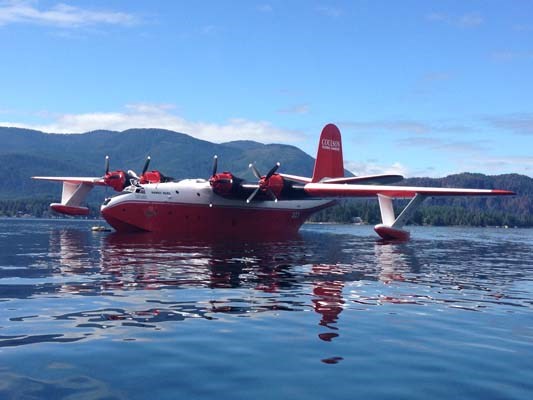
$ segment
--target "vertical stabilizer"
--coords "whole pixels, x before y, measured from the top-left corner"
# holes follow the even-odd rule
[[[312,178],[312,182],[318,182],[325,178],[333,178],[344,177],[344,172],[341,136],[339,129],[333,124],[328,124],[323,129],[320,137],[316,159]]]

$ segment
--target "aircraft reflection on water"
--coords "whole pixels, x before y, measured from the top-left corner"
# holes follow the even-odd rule
[[[317,325],[327,329],[318,333],[320,340],[330,341],[339,336],[339,317],[348,302],[366,306],[390,302],[397,303],[405,300],[385,296],[367,297],[358,294],[352,284],[364,280],[377,280],[387,283],[404,280],[403,274],[419,270],[418,262],[408,246],[367,240],[373,244],[373,250],[364,256],[347,251],[357,238],[346,235],[333,235],[306,232],[306,236],[296,235],[290,240],[253,242],[203,241],[171,241],[164,237],[148,233],[127,235],[115,233],[101,236],[78,230],[58,230],[52,232],[50,238],[50,255],[57,257],[60,273],[66,280],[57,287],[40,290],[82,295],[122,296],[124,291],[142,290],[151,291],[141,305],[137,303],[129,310],[114,308],[69,313],[56,317],[62,320],[75,319],[78,327],[93,328],[109,327],[114,325],[148,327],[156,328],[160,323],[195,318],[216,319],[219,313],[248,316],[263,312],[315,310],[320,319]],[[153,295],[158,290],[188,288],[224,289],[231,288],[253,289],[237,299],[222,297],[215,291],[206,291],[206,298],[169,301],[167,297],[163,300]],[[334,363],[338,359],[327,359],[323,362]],[[311,304],[305,299],[312,294]]]

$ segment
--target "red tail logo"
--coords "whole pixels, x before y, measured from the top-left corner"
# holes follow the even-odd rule
[[[316,160],[313,173],[312,182],[318,182],[324,178],[335,178],[344,176],[344,171],[342,151],[341,135],[339,129],[333,124],[328,124],[323,129],[320,137]]]

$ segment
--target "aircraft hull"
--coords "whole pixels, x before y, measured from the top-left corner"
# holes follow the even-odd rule
[[[124,192],[105,201],[101,208],[101,214],[112,227],[119,232],[151,232],[174,235],[182,237],[191,236],[245,236],[294,235],[305,221],[314,213],[335,203],[335,201],[319,199],[279,201],[253,201],[248,204],[242,199],[233,199],[215,195],[207,181],[198,179],[176,182],[144,185],[131,193]]]
[[[144,231],[185,236],[190,235],[227,235],[232,236],[255,235],[293,235],[297,233],[301,226],[311,215],[325,207],[321,206],[305,210],[297,209],[256,208],[215,206],[203,205],[145,202],[125,202],[113,207],[107,207],[102,210],[102,214],[108,223],[119,232],[135,232]]]

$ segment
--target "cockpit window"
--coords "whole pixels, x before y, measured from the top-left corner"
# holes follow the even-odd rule
[[[145,189],[143,187],[134,185],[129,185],[131,186],[126,187],[121,194],[132,193],[139,193],[143,194],[145,193]]]

